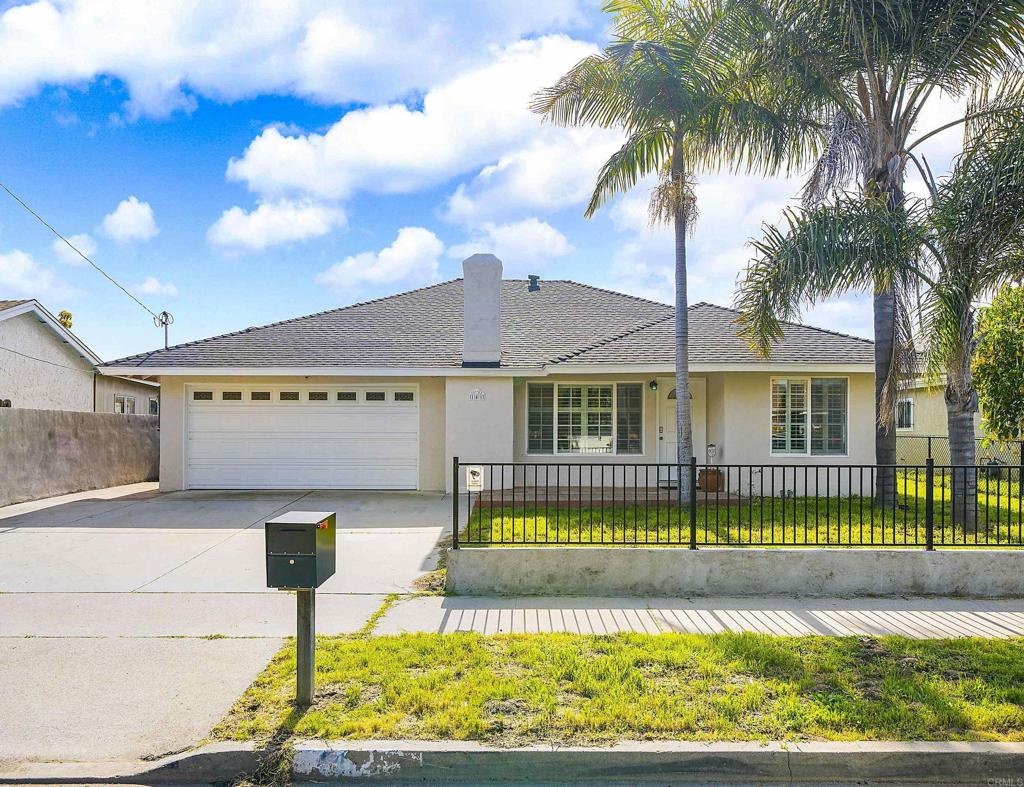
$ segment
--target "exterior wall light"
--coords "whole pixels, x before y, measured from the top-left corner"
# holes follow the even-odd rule
[[[658,384],[657,380],[651,380],[649,383],[649,388],[653,391],[657,391],[658,389]]]

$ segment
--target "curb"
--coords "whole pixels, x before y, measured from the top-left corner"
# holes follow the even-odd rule
[[[628,742],[608,747],[542,746],[499,748],[463,741],[369,741],[302,741],[295,744],[292,774],[299,781],[346,783],[352,781],[396,783],[577,782],[651,783],[688,782],[748,783],[767,782],[807,783],[878,782],[965,784],[1018,784],[1024,777],[1024,743],[926,742],[829,742],[783,743],[729,742],[707,743],[664,741]],[[25,763],[6,769],[0,764],[0,784],[225,784],[255,770],[265,752],[250,743],[222,742],[154,761],[50,763]]]
[[[307,741],[296,744],[292,770],[295,778],[321,781],[377,780],[391,782],[482,782],[514,779],[520,782],[624,781],[632,782],[699,781],[842,782],[899,780],[920,783],[977,783],[1024,778],[1024,743],[877,742],[754,743],[631,742],[608,747],[542,747],[494,748],[470,742],[390,741]]]
[[[0,784],[109,784],[128,783],[183,784],[231,783],[240,775],[254,772],[263,752],[249,742],[219,742],[151,761],[142,760],[83,762],[23,762],[9,766],[0,765]]]

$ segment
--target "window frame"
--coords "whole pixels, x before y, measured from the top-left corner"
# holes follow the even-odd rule
[[[851,390],[850,377],[846,375],[824,374],[779,374],[770,376],[768,391],[768,438],[769,456],[775,458],[799,457],[833,459],[850,458],[852,431],[850,427],[851,403]],[[812,453],[812,380],[845,380],[846,386],[845,451],[841,453]],[[780,380],[805,382],[806,398],[805,423],[806,451],[780,451],[773,448],[772,423],[774,407],[773,398],[773,391],[775,383]]]
[[[119,394],[115,393],[114,400],[114,413],[119,414],[132,415],[137,414],[137,401],[135,396],[126,394]],[[122,400],[122,408],[119,412],[118,408],[118,399]],[[131,402],[131,412],[128,411],[128,402]]]
[[[913,431],[915,427],[915,399],[911,396],[909,397],[901,397],[896,400],[894,424],[896,432],[906,432]],[[901,404],[909,404],[910,423],[909,426],[899,426],[899,408]]]
[[[527,382],[524,397],[524,415],[523,434],[525,455],[540,457],[574,456],[579,457],[602,457],[613,456],[636,457],[643,456],[646,450],[646,404],[645,382],[633,380],[574,381],[539,381]],[[610,386],[612,390],[610,450],[606,452],[586,451],[561,451],[558,447],[559,386],[585,388]],[[618,385],[637,385],[641,387],[640,408],[640,450],[636,452],[619,452],[618,447]],[[540,385],[553,385],[551,414],[552,422],[552,448],[550,452],[534,450],[530,449],[530,394],[529,387]],[[585,430],[587,424],[583,423],[580,428]]]
[[[159,397],[149,397],[148,403],[149,409],[149,414],[152,415],[159,416]]]

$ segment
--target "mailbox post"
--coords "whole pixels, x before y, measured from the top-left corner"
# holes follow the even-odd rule
[[[297,634],[296,639],[297,673],[296,704],[307,708],[312,702],[315,685],[315,589],[336,572],[336,514],[332,512],[291,511],[265,523],[267,586],[297,592]]]

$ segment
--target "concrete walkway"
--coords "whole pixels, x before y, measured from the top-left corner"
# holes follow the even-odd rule
[[[277,512],[293,509],[338,511],[338,570],[317,595],[317,630],[324,634],[351,633],[361,628],[390,592],[407,592],[415,578],[436,566],[436,545],[450,518],[450,501],[439,495],[295,491],[159,493],[154,484],[135,485],[73,494],[0,508],[0,773],[25,761],[120,760],[154,756],[191,746],[203,739],[295,629],[295,596],[266,588],[263,523]]]
[[[376,633],[473,631],[486,634],[507,633],[562,632],[593,634],[628,632],[655,633],[672,632],[707,633],[747,631],[778,635],[900,635],[916,638],[947,638],[971,636],[997,638],[1024,636],[1024,600],[850,599],[715,598],[670,599],[540,597],[498,598],[465,597],[417,597],[398,602],[377,626]]]

